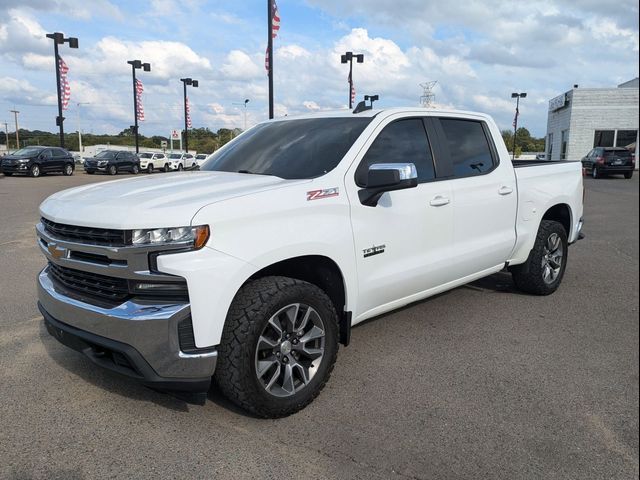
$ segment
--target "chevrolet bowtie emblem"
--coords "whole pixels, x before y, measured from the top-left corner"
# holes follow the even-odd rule
[[[47,246],[47,248],[49,252],[54,258],[59,259],[65,257],[66,257],[67,250],[65,248],[59,247],[55,244],[52,243]]]

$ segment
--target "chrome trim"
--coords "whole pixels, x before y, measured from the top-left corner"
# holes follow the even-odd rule
[[[178,332],[178,323],[190,315],[190,303],[157,303],[136,299],[129,300],[111,308],[96,306],[68,296],[58,289],[48,274],[48,268],[44,268],[38,276],[38,295],[40,303],[47,313],[60,322],[85,331],[132,346],[141,354],[159,376],[171,378],[202,378],[213,374],[217,359],[217,352],[201,355],[187,355],[180,351]]]
[[[166,280],[172,276],[150,272],[149,254],[156,253],[170,253],[174,251],[183,251],[192,247],[192,242],[184,242],[172,244],[116,247],[80,243],[57,238],[48,232],[40,221],[36,226],[36,233],[39,239],[37,243],[41,251],[49,261],[61,266],[103,275],[134,280]],[[84,253],[103,256],[120,263],[118,264],[106,265],[73,258],[72,252]],[[56,251],[60,254],[53,255],[52,251]]]
[[[400,180],[408,180],[417,178],[417,170],[414,163],[380,163],[370,165],[369,170],[395,170],[398,172]]]
[[[178,354],[180,358],[190,359],[196,359],[200,358],[200,359],[216,357],[218,356],[218,352],[216,351],[207,353],[197,354],[188,354],[181,351]]]

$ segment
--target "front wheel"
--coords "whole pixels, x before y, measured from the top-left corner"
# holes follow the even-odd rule
[[[515,266],[510,269],[516,286],[522,291],[537,295],[549,295],[556,291],[562,281],[566,268],[568,256],[568,244],[567,233],[562,225],[556,221],[542,220],[534,246],[525,264]]]
[[[116,166],[114,165],[110,165],[108,168],[108,173],[113,176],[117,174],[118,172],[118,170]]]
[[[597,167],[595,166],[593,166],[592,169],[592,178],[597,179],[601,176],[599,171]]]
[[[170,172],[170,168],[169,164],[165,164],[164,167],[164,172],[166,173]]]
[[[153,165],[149,164],[147,168],[147,172],[148,174],[152,174],[154,170],[154,169]]]
[[[632,179],[633,177],[634,172],[630,171],[632,172],[626,172],[624,175],[625,178],[628,179]]]
[[[5,175],[3,176],[9,177],[13,175],[13,173],[11,172],[7,172],[3,174]]]
[[[178,171],[183,171],[184,168],[182,164],[179,164],[178,167]]]
[[[40,176],[41,175],[41,171],[39,165],[35,164],[31,166],[30,171],[30,176],[36,178]]]
[[[63,170],[63,175],[67,176],[71,176],[73,173],[74,169],[72,165],[70,164],[66,164]]]
[[[258,279],[243,286],[234,299],[226,319],[219,351],[219,357],[215,375],[216,382],[226,397],[242,408],[259,416],[267,418],[279,418],[295,413],[310,403],[320,392],[328,380],[336,359],[338,348],[338,318],[333,304],[324,291],[312,284],[291,278],[274,276]]]

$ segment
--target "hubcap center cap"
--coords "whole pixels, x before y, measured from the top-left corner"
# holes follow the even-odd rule
[[[287,355],[290,353],[292,349],[292,345],[290,341],[287,340],[283,342],[282,343],[280,347],[280,351],[282,355]]]

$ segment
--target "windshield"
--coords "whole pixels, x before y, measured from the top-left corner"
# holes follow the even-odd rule
[[[42,150],[39,148],[28,147],[17,150],[13,154],[13,155],[20,156],[32,156],[37,154]]]
[[[95,158],[104,159],[111,159],[115,157],[116,153],[117,152],[109,151],[103,151],[99,153],[98,153]]]
[[[196,159],[204,159],[208,156],[204,154],[198,154],[197,156],[196,154]]]
[[[271,175],[286,179],[302,179],[318,177],[327,173],[335,168],[355,141],[370,122],[372,118],[321,118],[271,122],[259,125],[250,130],[222,149],[212,155],[200,169],[206,171],[222,171]]]
[[[140,155],[139,153],[139,158],[144,159],[148,159],[152,158],[153,155],[150,153],[141,153]]]
[[[170,154],[168,157],[168,158],[173,159],[180,159],[182,156],[182,154]]]

